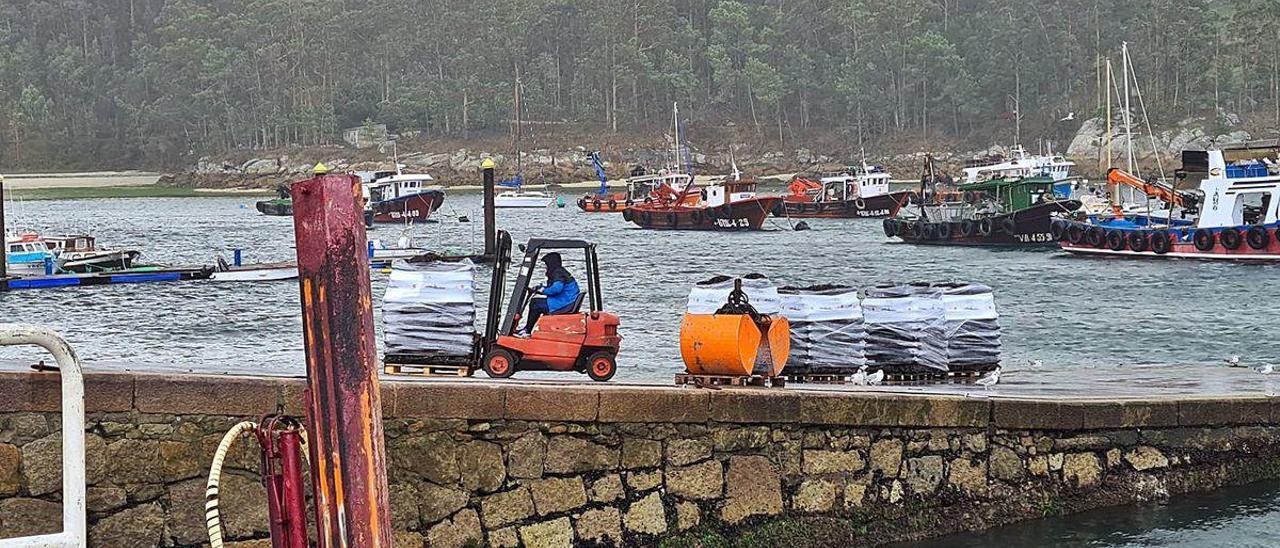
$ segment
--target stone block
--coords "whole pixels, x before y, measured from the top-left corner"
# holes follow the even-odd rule
[[[676,516],[676,527],[678,531],[685,531],[698,526],[701,521],[701,510],[697,504],[689,501],[682,501],[675,504]]]
[[[61,435],[59,431],[42,438],[28,443],[22,447],[22,472],[26,479],[28,494],[38,496],[61,491],[62,452]],[[100,482],[106,474],[109,460],[105,443],[101,437],[95,434],[86,434],[86,479],[89,486]]]
[[[987,462],[963,457],[959,457],[951,460],[948,466],[948,483],[953,487],[968,494],[981,494],[985,492],[987,487]]]
[[[599,391],[594,389],[579,388],[560,386],[510,386],[505,388],[505,418],[516,420],[586,422],[593,421],[597,418],[599,405]]]
[[[1096,454],[1091,453],[1074,453],[1065,455],[1063,466],[1064,479],[1077,487],[1088,487],[1096,485],[1100,482],[1102,470],[1100,461]]]
[[[417,530],[420,524],[420,514],[419,501],[422,500],[415,485],[404,483],[394,483],[389,486],[388,498],[393,530],[404,531],[412,529]]]
[[[628,438],[623,441],[622,454],[622,467],[629,470],[641,468],[652,468],[660,466],[662,461],[662,443],[655,440]]]
[[[988,446],[986,433],[971,433],[969,434],[964,434],[962,438],[962,445],[964,449],[976,453],[983,453],[987,451]]]
[[[460,511],[450,519],[428,529],[427,534],[427,544],[433,548],[460,548],[480,545],[485,540],[479,517],[474,509],[465,509]]]
[[[553,436],[548,442],[545,466],[545,473],[560,474],[575,473],[616,469],[619,463],[618,450],[586,440],[570,436]]]
[[[535,509],[531,496],[527,487],[521,486],[516,489],[487,496],[481,500],[481,510],[485,528],[494,529],[522,521],[534,515]]]
[[[520,548],[520,543],[516,527],[509,527],[501,529],[495,530],[489,533],[489,546],[492,548]]]
[[[133,373],[117,373],[95,372],[84,375],[85,401],[85,412],[90,413],[116,413],[127,412],[133,409],[135,385],[135,381],[139,376]]]
[[[780,514],[783,508],[781,488],[781,478],[770,461],[763,456],[735,456],[730,458],[726,484],[727,488],[726,500],[720,511],[721,519],[730,524],[737,524],[748,518],[755,516],[770,516]]]
[[[508,448],[507,461],[508,472],[511,477],[524,479],[541,477],[544,471],[544,464],[546,453],[546,439],[541,433],[535,432],[520,437],[510,444]]]
[[[62,512],[60,504],[32,498],[9,498],[0,501],[0,538],[7,538],[38,535],[55,533],[61,530]]]
[[[159,443],[153,440],[121,439],[112,442],[106,446],[106,474],[116,484],[147,484],[159,482],[163,479],[156,464],[160,462]]]
[[[711,460],[686,467],[667,468],[665,479],[667,492],[673,495],[689,499],[702,500],[716,499],[722,496],[724,485],[723,466],[719,461]]]
[[[396,548],[427,548],[426,543],[426,538],[419,532],[398,530],[393,532],[393,546]],[[262,548],[272,548],[269,539],[259,539],[267,542],[260,547]],[[226,548],[239,548],[235,546],[229,546]]]
[[[229,538],[244,538],[268,532],[268,518],[265,489],[259,480],[224,471],[221,482],[219,506],[224,530]],[[205,483],[203,479],[196,478],[168,486],[163,496],[168,500],[169,516],[166,523],[170,535],[181,544],[198,544],[208,540],[205,524]]]
[[[574,530],[568,517],[562,517],[554,520],[527,525],[519,528],[519,536],[525,548],[572,548],[574,539]]]
[[[577,518],[575,526],[577,537],[580,541],[589,542],[605,545],[624,546],[621,519],[621,512],[615,507],[610,506],[601,508],[588,510]]]
[[[682,390],[674,388],[648,388],[627,387],[601,389],[600,398],[599,421],[604,422],[675,423],[706,423],[709,417],[709,409],[710,391],[698,390]]]
[[[712,450],[710,442],[699,439],[677,439],[666,441],[666,459],[668,464],[674,466],[684,466],[710,458]]]
[[[21,472],[22,454],[18,447],[11,444],[0,444],[0,497],[8,497],[18,494],[22,487],[22,477]]]
[[[730,452],[764,448],[770,444],[770,435],[769,428],[764,426],[742,427],[718,426],[712,430],[713,447],[717,451]]]
[[[1178,425],[1178,402],[1170,400],[1166,401],[1096,402],[1092,402],[1083,408],[1083,427],[1087,429],[1141,428],[1173,427]]]
[[[0,372],[0,401],[5,402],[5,411],[10,412],[61,412],[61,377],[54,373],[30,372]],[[85,409],[87,413],[106,412],[126,412],[131,410],[133,405],[134,375],[117,373],[89,373],[84,375],[85,395]]]
[[[430,483],[422,483],[416,489],[420,497],[419,508],[421,521],[426,525],[430,526],[451,515],[467,505],[470,496],[467,492],[456,489],[438,486]]]
[[[1035,430],[1083,430],[1086,405],[1055,401],[1037,400],[1000,399],[992,401],[992,420],[997,428],[1016,430],[1030,429]]]
[[[529,488],[537,513],[544,516],[577,509],[587,504],[587,496],[583,480],[579,476],[570,478],[556,478],[527,481],[523,483]]]
[[[475,383],[430,383],[408,382],[383,382],[384,399],[390,392],[392,412],[388,415],[399,419],[412,418],[491,420],[501,419],[505,413],[504,388],[493,384]]]
[[[390,443],[388,452],[392,466],[399,472],[406,472],[414,474],[438,485],[449,486],[458,484],[460,476],[458,444],[446,433],[435,432],[426,434],[406,436]]]
[[[201,415],[216,415],[257,418],[275,412],[280,399],[282,384],[273,379],[242,377],[206,376],[138,375],[135,385],[135,407],[143,413]]]
[[[990,474],[997,479],[1005,481],[1018,482],[1024,479],[1026,471],[1021,457],[1013,450],[1003,446],[996,446],[991,449],[989,461]],[[1047,472],[1047,460],[1044,464],[1045,472]],[[1040,461],[1044,461],[1044,457],[1040,457]]]
[[[857,482],[849,482],[844,485],[843,499],[845,509],[849,510],[863,507],[869,484]]]
[[[934,455],[908,459],[906,463],[905,480],[914,492],[924,494],[929,494],[935,491],[943,479],[945,467],[943,457]]]
[[[598,479],[591,484],[589,495],[589,499],[593,502],[602,503],[609,503],[624,497],[625,493],[623,487],[620,474],[608,474]]]
[[[666,510],[661,498],[656,492],[651,494],[629,505],[623,517],[623,522],[626,529],[634,533],[646,535],[661,535],[667,531]]]
[[[897,477],[901,468],[904,451],[904,444],[900,439],[886,438],[875,441],[870,448],[870,459],[872,472],[878,472],[884,477]]]
[[[803,471],[807,474],[841,474],[857,472],[863,470],[866,464],[860,452],[856,450],[848,451],[803,450]]]
[[[972,428],[985,427],[988,421],[989,411],[988,402],[977,399],[936,396],[871,395],[860,393],[856,394],[828,394],[819,396],[806,394],[801,403],[800,421],[807,424],[824,424],[858,426],[893,426],[931,428]]]
[[[639,492],[647,491],[658,487],[662,485],[663,476],[661,471],[657,470],[650,470],[648,471],[634,471],[626,473],[626,481],[627,485],[631,490]]]
[[[744,390],[720,391],[714,392],[711,396],[711,420],[722,423],[766,424],[779,423],[793,423],[799,421],[802,395],[794,392],[758,389],[742,389]]]
[[[1255,397],[1224,397],[1185,399],[1178,400],[1179,425],[1185,427],[1206,427],[1257,424],[1271,424],[1273,398],[1262,396]]]
[[[1147,446],[1140,446],[1125,453],[1123,458],[1127,462],[1137,471],[1143,471],[1160,468],[1164,468],[1169,465],[1169,461],[1167,457],[1157,449]]]
[[[89,530],[89,544],[95,546],[114,546],[118,547],[135,546],[158,546],[163,545],[166,526],[164,509],[159,504],[154,502],[126,509],[98,520]]]
[[[88,487],[86,491],[86,504],[88,513],[92,515],[99,515],[109,513],[124,507],[128,503],[126,491],[124,489],[113,487]]]
[[[498,490],[504,483],[506,475],[502,450],[498,444],[482,441],[473,441],[460,444],[458,451],[458,466],[461,482],[464,489],[472,492],[487,493]]]
[[[792,498],[792,508],[800,512],[813,513],[820,513],[829,512],[834,506],[837,495],[837,487],[835,483],[827,480],[815,479],[802,482]]]

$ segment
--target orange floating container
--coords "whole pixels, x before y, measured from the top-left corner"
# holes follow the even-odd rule
[[[725,375],[744,376],[752,374],[760,347],[762,336],[759,329],[748,315],[719,315],[685,314],[680,331],[681,356],[689,373],[705,375]],[[789,348],[789,332],[785,337]],[[780,363],[785,363],[785,356]]]
[[[780,376],[789,356],[790,344],[789,321],[784,317],[772,316],[769,326],[767,336],[762,338],[761,345],[758,355],[762,362],[760,367],[769,369],[759,373],[773,377]]]

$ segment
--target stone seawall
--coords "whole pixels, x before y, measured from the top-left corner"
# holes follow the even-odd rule
[[[922,538],[1027,519],[1158,498],[1280,476],[1280,398],[1194,398],[1133,401],[1067,401],[801,390],[707,390],[655,387],[470,382],[383,382],[392,510],[398,546],[697,545],[734,537],[748,545],[834,546]],[[87,383],[90,538],[93,546],[193,546],[203,544],[204,475],[219,437],[235,422],[281,409],[297,416],[302,380],[90,374]],[[0,373],[0,537],[51,532],[59,523],[58,380],[56,374]],[[226,534],[240,546],[266,546],[264,491],[256,479],[256,445],[246,440],[229,460],[222,492]]]

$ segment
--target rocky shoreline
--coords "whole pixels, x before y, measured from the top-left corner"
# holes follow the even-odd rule
[[[183,187],[217,189],[238,188],[270,188],[307,177],[317,161],[342,172],[393,169],[392,151],[386,147],[360,150],[343,146],[297,147],[276,151],[244,151],[219,157],[205,156],[188,169],[162,176],[160,184]],[[753,151],[735,147],[701,147],[690,146],[689,165],[697,173],[731,173],[735,165],[746,175],[752,177],[809,172],[835,171],[859,161],[863,153],[829,145]],[[500,178],[514,175],[516,162],[513,154],[494,151],[499,147],[422,145],[402,144],[396,157],[406,170],[431,174],[444,186],[475,185],[480,164],[486,157],[496,160]],[[1156,132],[1154,138],[1134,135],[1135,157],[1142,167],[1173,166],[1182,150],[1249,140],[1253,136],[1243,129],[1239,118],[1225,114],[1222,120],[1185,119],[1172,128]],[[566,184],[597,179],[586,147],[541,147],[520,154],[524,177],[529,184]],[[1106,123],[1101,117],[1084,121],[1071,139],[1065,156],[1077,162],[1076,174],[1099,177],[1105,169]],[[668,164],[672,155],[668,146],[612,148],[600,153],[609,179],[623,179],[636,164],[652,169]],[[899,151],[891,153],[867,153],[866,162],[887,167],[900,181],[918,178],[927,150]],[[1009,153],[1009,146],[994,145],[984,148],[955,151],[954,147],[939,146],[932,153],[938,165],[955,174],[967,159]],[[1119,124],[1112,122],[1111,148],[1116,164],[1123,164],[1126,138]]]

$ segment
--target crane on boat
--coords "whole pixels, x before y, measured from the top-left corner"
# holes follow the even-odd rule
[[[1109,183],[1117,185],[1124,185],[1135,189],[1150,197],[1156,198],[1173,206],[1189,210],[1195,209],[1198,205],[1199,199],[1195,193],[1188,191],[1180,191],[1168,184],[1155,181],[1145,181],[1137,176],[1119,168],[1110,168],[1107,173],[1107,179]]]

